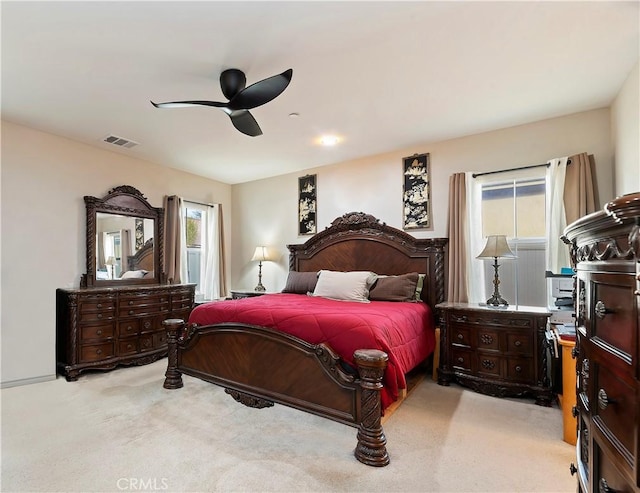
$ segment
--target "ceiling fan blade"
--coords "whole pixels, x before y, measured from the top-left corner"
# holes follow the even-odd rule
[[[229,115],[233,124],[236,129],[245,134],[253,137],[258,136],[263,134],[258,124],[254,118],[249,111],[245,110],[239,110],[237,111],[232,111]]]
[[[290,83],[292,76],[292,69],[289,69],[284,72],[255,83],[241,90],[229,101],[228,106],[231,110],[248,110],[262,105],[272,100],[281,94]]]
[[[227,69],[222,72],[220,76],[220,83],[222,91],[225,97],[230,100],[246,87],[246,76],[240,69]]]
[[[210,101],[183,101],[169,102],[157,103],[150,101],[152,105],[158,108],[181,108],[195,106],[208,106],[222,108],[224,108],[228,105],[225,103]]]

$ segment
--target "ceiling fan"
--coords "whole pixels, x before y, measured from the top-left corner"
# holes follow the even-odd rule
[[[232,123],[237,130],[249,136],[260,136],[262,132],[257,122],[249,110],[265,104],[280,95],[290,83],[293,70],[289,69],[280,74],[265,79],[246,87],[246,76],[240,69],[227,69],[220,74],[220,83],[222,91],[228,102],[205,101],[200,100],[157,103],[151,101],[152,105],[158,108],[174,108],[196,106],[209,106],[219,108],[230,116]]]

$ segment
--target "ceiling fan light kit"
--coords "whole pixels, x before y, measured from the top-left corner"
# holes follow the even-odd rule
[[[265,104],[276,98],[284,91],[291,81],[293,70],[289,69],[280,74],[262,80],[246,87],[246,76],[241,70],[233,68],[222,71],[220,78],[221,89],[228,102],[207,101],[199,100],[156,103],[151,100],[151,104],[157,108],[178,108],[196,106],[208,106],[218,108],[228,114],[235,128],[246,135],[253,136],[263,135],[260,127],[249,110]]]

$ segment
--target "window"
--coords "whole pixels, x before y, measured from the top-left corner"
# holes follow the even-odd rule
[[[184,232],[184,241],[181,256],[181,278],[184,282],[196,284],[196,297],[197,301],[218,299],[226,296],[222,241],[223,237],[221,211],[220,204],[201,204],[182,200],[181,213],[182,218],[181,227]]]
[[[487,235],[506,235],[510,246],[517,258],[513,260],[507,259],[499,259],[500,291],[503,297],[511,304],[546,306],[545,250],[546,246],[546,167],[538,167],[530,169],[492,175],[486,175],[476,178],[480,196],[480,205],[479,218],[482,226],[476,229],[481,236],[479,240],[483,246]],[[493,268],[491,262],[484,262],[485,292],[488,298],[493,291]]]

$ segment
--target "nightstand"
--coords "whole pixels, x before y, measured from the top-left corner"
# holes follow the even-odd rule
[[[546,308],[525,306],[492,307],[476,304],[445,302],[436,305],[441,329],[440,340],[440,364],[438,374],[438,384],[445,385],[455,382],[482,393],[499,397],[532,396],[536,398],[536,404],[550,406],[553,395],[548,374],[546,349],[544,344],[547,321],[550,313]]]
[[[260,296],[268,293],[264,291],[260,292],[261,291],[247,290],[231,290],[231,299],[239,299]]]

